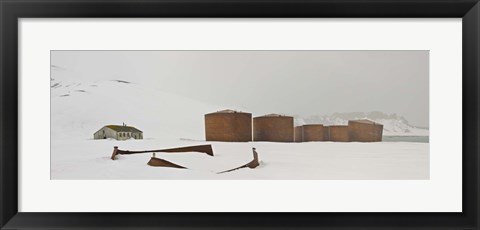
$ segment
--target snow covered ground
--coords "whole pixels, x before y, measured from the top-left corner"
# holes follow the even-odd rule
[[[386,142],[374,143],[345,143],[323,142],[293,143],[274,143],[264,142],[234,143],[187,141],[175,141],[163,142],[156,140],[130,140],[126,141],[106,140],[84,140],[80,141],[52,141],[52,162],[51,179],[242,179],[246,180],[259,179],[338,179],[342,180],[357,179],[429,179],[429,143]],[[154,149],[211,143],[215,156],[195,152],[181,153],[156,153],[156,157],[170,161],[188,168],[184,169],[153,167],[146,165],[152,155],[150,153],[130,155],[118,155],[116,160],[110,160],[114,145],[123,150],[139,150]],[[252,146],[259,152],[260,166],[254,169],[245,168],[222,174],[216,173],[240,166],[252,160]]]
[[[91,82],[79,82],[75,75],[62,67],[52,66],[51,95],[51,179],[218,179],[222,180],[239,179],[249,180],[256,179],[345,179],[429,179],[429,143],[398,142],[358,143],[313,142],[309,143],[276,143],[260,142],[238,143],[204,142],[204,114],[228,108],[239,109],[225,105],[212,105],[189,98],[160,91],[153,86],[116,79]],[[198,153],[156,153],[158,157],[189,168],[181,169],[154,167],[146,165],[152,154],[121,155],[114,161],[110,159],[114,145],[123,150],[142,150],[167,148],[212,143],[215,156]],[[137,127],[144,132],[144,140],[117,141],[113,140],[93,140],[93,133],[108,124],[123,124]],[[260,166],[254,169],[246,168],[223,174],[216,173],[240,166],[252,160],[252,147],[256,147],[260,160]],[[393,132],[397,135],[402,134],[402,129]],[[394,127],[401,127],[397,125],[388,125]]]

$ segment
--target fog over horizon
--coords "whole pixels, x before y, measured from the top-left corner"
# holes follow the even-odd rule
[[[423,51],[51,51],[51,65],[58,67],[80,82],[92,82],[106,80],[122,80],[151,85],[160,90],[207,103],[245,111],[260,115],[272,113],[305,116],[352,112],[367,112],[375,111],[402,116],[415,126],[429,127],[429,51]]]

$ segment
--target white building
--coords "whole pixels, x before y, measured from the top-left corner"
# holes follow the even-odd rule
[[[136,139],[143,139],[143,132],[134,127],[123,125],[108,125],[101,128],[101,129],[94,133],[94,139],[102,139],[113,138],[117,140],[125,140],[133,138]]]

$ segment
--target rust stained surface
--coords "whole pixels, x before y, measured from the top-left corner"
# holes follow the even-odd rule
[[[133,151],[125,150],[121,150],[116,146],[114,146],[114,149],[111,158],[113,160],[115,160],[115,156],[119,154],[121,155],[138,154],[142,153],[163,152],[196,152],[205,153],[211,156],[215,155],[214,154],[211,145],[201,145],[197,146],[190,146],[175,148],[164,149],[154,150]]]
[[[224,171],[216,173],[219,174],[229,172],[243,168],[247,168],[247,167],[252,169],[255,168],[260,165],[259,162],[258,153],[257,153],[255,148],[252,148],[253,153],[253,157],[254,159],[248,163],[244,165],[240,166],[239,167]]]
[[[360,120],[356,121],[349,121],[348,126],[349,131],[350,141],[359,142],[378,142],[382,141],[383,127],[383,125],[381,124],[366,120]]]
[[[253,125],[254,141],[260,141],[283,142],[294,142],[294,126],[293,117],[287,116],[263,116],[261,117],[257,117],[253,118]]]
[[[176,164],[160,158],[151,157],[151,158],[147,164],[151,166],[158,167],[167,167],[176,168],[187,169],[186,167],[179,165]]]
[[[163,149],[157,152],[198,152],[205,153],[211,156],[215,155],[214,154],[211,145],[199,145],[197,146],[193,146],[181,147],[177,148]]]
[[[216,113],[205,114],[205,135],[207,141],[214,141],[237,142],[245,142],[252,141],[252,116],[250,113],[236,112],[216,112]]]
[[[151,157],[151,158],[147,164],[151,166],[158,167],[167,167],[176,168],[187,169],[186,167],[179,165],[163,159],[154,157]],[[253,154],[253,160],[241,166],[228,170],[217,173],[219,174],[229,172],[243,168],[248,168],[246,167],[253,169],[259,166],[260,165],[258,155],[255,148],[252,148]]]
[[[303,125],[303,140],[304,142],[319,141],[325,141],[324,132],[324,126],[321,124],[310,124],[308,125]]]
[[[330,141],[341,142],[349,142],[350,140],[349,135],[349,131],[348,126],[340,125],[332,125],[330,126],[329,127],[329,139]]]
[[[303,127],[301,126],[297,126],[296,128],[295,126],[294,133],[294,141],[297,142],[302,142],[303,140]]]
[[[332,140],[330,138],[330,127],[328,126],[324,126],[323,130],[324,134],[324,141],[328,141]]]

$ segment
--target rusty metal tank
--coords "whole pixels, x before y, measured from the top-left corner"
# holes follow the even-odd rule
[[[324,141],[330,141],[330,130],[329,128],[331,127],[327,126],[324,125],[323,129],[324,135]]]
[[[205,115],[205,133],[207,141],[213,141],[236,142],[245,142],[252,141],[252,117],[251,113],[248,113],[231,110],[223,110],[218,112],[210,113]]]
[[[349,142],[350,140],[349,135],[349,131],[348,126],[344,125],[332,125],[328,127],[329,133],[329,139],[330,141],[339,142]]]
[[[253,140],[256,141],[286,142],[294,142],[294,121],[293,117],[276,114],[270,114],[253,118]]]
[[[296,126],[294,130],[294,142],[303,142],[303,126]]]
[[[362,120],[351,120],[348,122],[348,126],[350,141],[359,142],[378,142],[382,141],[383,127],[383,125],[369,120],[364,119]]]
[[[325,141],[324,134],[324,126],[321,124],[306,124],[308,125],[303,125],[303,140],[304,142],[319,141]]]

